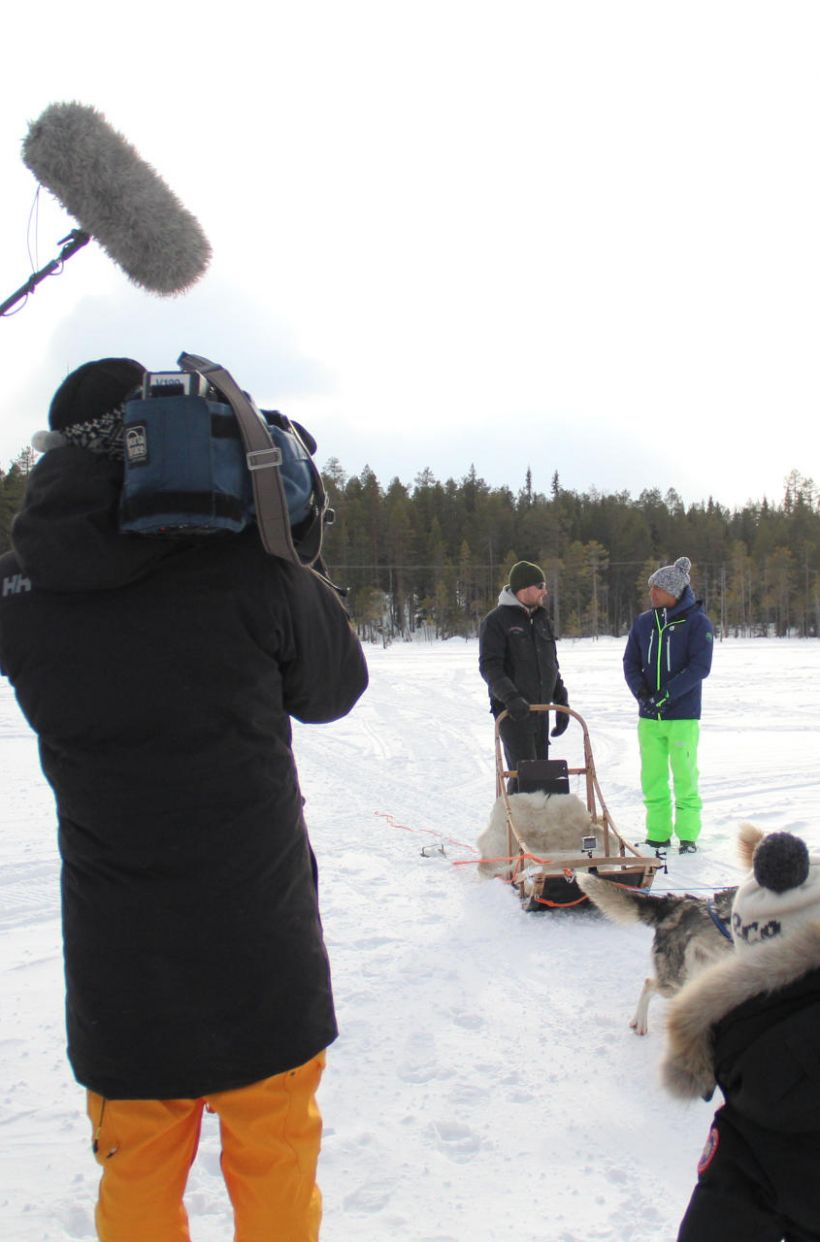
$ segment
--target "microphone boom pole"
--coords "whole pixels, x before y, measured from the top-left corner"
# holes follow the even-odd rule
[[[90,241],[90,234],[80,229],[74,229],[64,238],[60,242],[63,248],[58,256],[37,272],[33,273],[26,283],[0,305],[0,317],[6,316],[13,306],[27,298],[45,278],[59,272],[65,261]]]

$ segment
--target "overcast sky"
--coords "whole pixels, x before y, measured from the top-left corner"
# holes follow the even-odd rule
[[[462,477],[472,464],[490,484],[520,487],[529,464],[536,489],[547,491],[556,469],[564,487],[609,491],[676,488],[687,504],[712,496],[731,506],[781,494],[791,468],[820,480],[820,158],[820,4],[807,2],[601,0],[452,0],[220,3],[143,0],[138,9],[82,0],[70,6],[44,1],[5,16],[0,139],[3,300],[30,274],[52,257],[75,222],[43,190],[36,229],[28,224],[37,185],[19,157],[27,126],[52,102],[75,100],[97,107],[158,171],[203,225],[215,251],[210,271],[188,295],[165,300],[141,291],[92,243],[0,326],[3,372],[0,465],[4,466],[46,422],[47,401],[66,373],[91,357],[128,354],[154,369],[171,369],[182,349],[221,361],[258,400],[302,420],[319,440],[319,461],[336,456],[350,475],[369,463],[385,485],[396,475],[409,484],[426,465],[441,479]]]

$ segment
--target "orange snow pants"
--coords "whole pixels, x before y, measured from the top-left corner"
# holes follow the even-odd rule
[[[88,1112],[92,1125],[96,1158],[102,1169],[95,1220],[100,1242],[190,1242],[187,1215],[182,1201],[188,1175],[197,1150],[204,1107],[218,1114],[222,1149],[221,1166],[235,1216],[235,1242],[318,1242],[322,1200],[315,1178],[321,1138],[321,1119],[315,1098],[326,1059],[323,1052],[305,1065],[239,1089],[214,1093],[202,1099],[109,1100],[88,1091]]]

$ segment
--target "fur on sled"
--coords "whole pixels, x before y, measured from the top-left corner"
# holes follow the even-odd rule
[[[602,839],[583,802],[575,794],[552,794],[536,791],[509,795],[509,802],[516,831],[532,854],[558,861],[562,855],[578,857],[583,837],[594,835],[600,847]],[[486,876],[500,876],[509,871],[509,863],[505,861],[509,853],[505,803],[503,797],[499,797],[494,804],[488,825],[478,837],[477,844],[483,860],[502,859],[498,862],[482,861],[479,865],[479,872]]]

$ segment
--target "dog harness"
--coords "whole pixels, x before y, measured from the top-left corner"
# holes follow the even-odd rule
[[[713,899],[710,898],[706,904],[707,911],[714,924],[725,938],[732,942],[732,937],[728,923],[724,921],[718,913]]]

